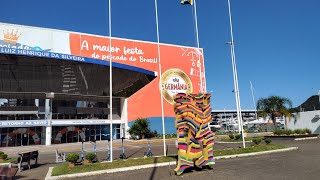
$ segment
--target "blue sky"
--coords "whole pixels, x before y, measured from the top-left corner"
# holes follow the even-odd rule
[[[319,22],[320,12],[320,0],[314,0],[301,1],[295,0],[270,0],[266,1],[246,0],[239,1],[231,0],[236,58],[242,109],[254,109],[250,88],[250,80],[253,82],[255,98],[266,97],[270,95],[277,95],[286,97],[292,100],[294,106],[299,105],[310,96],[318,93],[320,78],[318,77],[320,64],[319,58],[320,52],[320,26]],[[79,0],[75,1],[67,0],[44,1],[38,0],[23,1],[19,0],[7,0],[1,3],[0,20],[2,22],[66,30],[103,35],[108,35],[108,0]],[[230,41],[230,33],[228,17],[227,0],[197,0],[197,6],[200,46],[204,48],[207,83],[207,91],[213,91],[212,109],[235,109],[235,102],[231,62],[230,49],[226,42]],[[156,41],[156,30],[154,4],[154,0],[112,0],[112,35],[117,37],[150,41]],[[196,46],[192,7],[188,5],[180,6],[180,0],[158,0],[159,23],[160,33],[160,42],[174,44],[190,46]]]

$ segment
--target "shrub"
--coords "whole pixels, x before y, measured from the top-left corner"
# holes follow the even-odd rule
[[[3,153],[5,152],[0,151],[0,159],[5,160],[6,160],[8,156],[6,155],[8,154]]]
[[[303,130],[301,129],[296,129],[293,131],[297,134],[303,134]]]
[[[75,153],[69,153],[66,158],[66,162],[67,161],[74,164],[78,161],[79,157],[79,154]]]
[[[259,145],[261,143],[262,139],[260,138],[255,138],[252,140],[254,144],[255,143],[257,145]]]
[[[174,133],[172,134],[166,134],[165,137],[168,138],[176,138],[177,136],[178,135]],[[186,134],[185,136],[187,136]]]
[[[236,134],[235,136],[235,140],[241,139],[240,138],[240,134]]]
[[[85,158],[90,162],[93,162],[95,160],[96,156],[94,153],[90,153],[86,154]]]
[[[269,138],[265,138],[264,140],[266,144],[270,144],[272,141],[273,140]]]
[[[147,133],[145,137],[147,138],[151,138],[158,137],[158,134],[156,130],[155,131],[151,131]]]
[[[235,137],[233,134],[229,134],[229,138],[232,139],[236,138]]]
[[[290,135],[294,133],[292,130],[285,130],[285,134],[288,135]]]
[[[153,132],[154,137],[158,137],[159,134],[158,133],[155,129]]]
[[[283,134],[283,130],[278,129],[274,131],[274,134],[277,135],[282,135]]]
[[[306,128],[304,129],[303,130],[304,134],[311,134],[312,133],[310,129]]]

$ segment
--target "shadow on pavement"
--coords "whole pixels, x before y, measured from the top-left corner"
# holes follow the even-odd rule
[[[154,178],[155,173],[157,169],[157,167],[154,167],[150,175],[149,180],[153,180]],[[158,158],[156,156],[154,159],[154,163],[157,163]]]
[[[12,179],[25,179],[27,177],[25,176],[17,175]],[[2,179],[1,178],[1,180],[2,180]]]
[[[129,158],[133,156],[139,152],[143,149],[144,149],[144,147],[140,147],[142,148],[138,148],[140,149],[136,151],[131,154],[132,155],[127,156],[127,158]]]

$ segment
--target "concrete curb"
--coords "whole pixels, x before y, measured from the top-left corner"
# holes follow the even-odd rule
[[[45,180],[52,180],[65,179],[81,177],[93,176],[96,175],[113,173],[127,171],[143,169],[149,168],[160,167],[164,166],[175,165],[176,164],[175,160],[174,162],[168,162],[162,163],[150,164],[138,166],[134,166],[122,168],[113,169],[96,171],[81,173],[65,175],[57,176],[51,176],[53,168],[54,167],[50,167],[47,174],[45,178]]]
[[[294,140],[298,141],[301,140],[307,140],[318,139],[318,137],[308,137],[304,138],[295,138]]]
[[[242,141],[236,142],[225,142],[221,141],[217,141],[214,143],[221,144],[231,144],[244,143]],[[244,141],[247,143],[251,142],[253,141]]]
[[[0,166],[6,166],[10,164],[11,163],[0,163]]]
[[[67,179],[81,177],[91,176],[104,174],[120,172],[127,171],[143,169],[150,168],[166,166],[172,165],[176,165],[176,161],[172,161],[170,162],[160,163],[143,165],[139,166],[134,166],[122,168],[113,169],[96,171],[81,173],[64,175],[56,176],[51,176],[53,168],[54,167],[50,167],[47,174],[45,178],[45,180],[50,180]],[[254,156],[258,155],[269,154],[273,153],[291,151],[296,150],[299,148],[297,147],[289,147],[291,148],[287,148],[274,150],[259,152],[232,155],[215,157],[216,161],[218,159],[224,159],[242,157]]]

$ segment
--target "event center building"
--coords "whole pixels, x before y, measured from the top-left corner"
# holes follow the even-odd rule
[[[112,117],[113,138],[115,139],[128,136],[127,129],[138,117],[150,119],[152,129],[162,133],[161,119],[164,115],[166,133],[174,133],[174,115],[172,103],[172,96],[178,92],[196,93],[205,91],[206,87],[202,49],[166,44],[159,44],[159,52],[157,43],[101,36],[58,30],[10,24],[0,23],[0,142],[0,146],[25,146],[29,145],[66,143],[97,140],[97,141],[110,139],[110,117]],[[112,115],[110,115],[110,59],[112,59]]]

